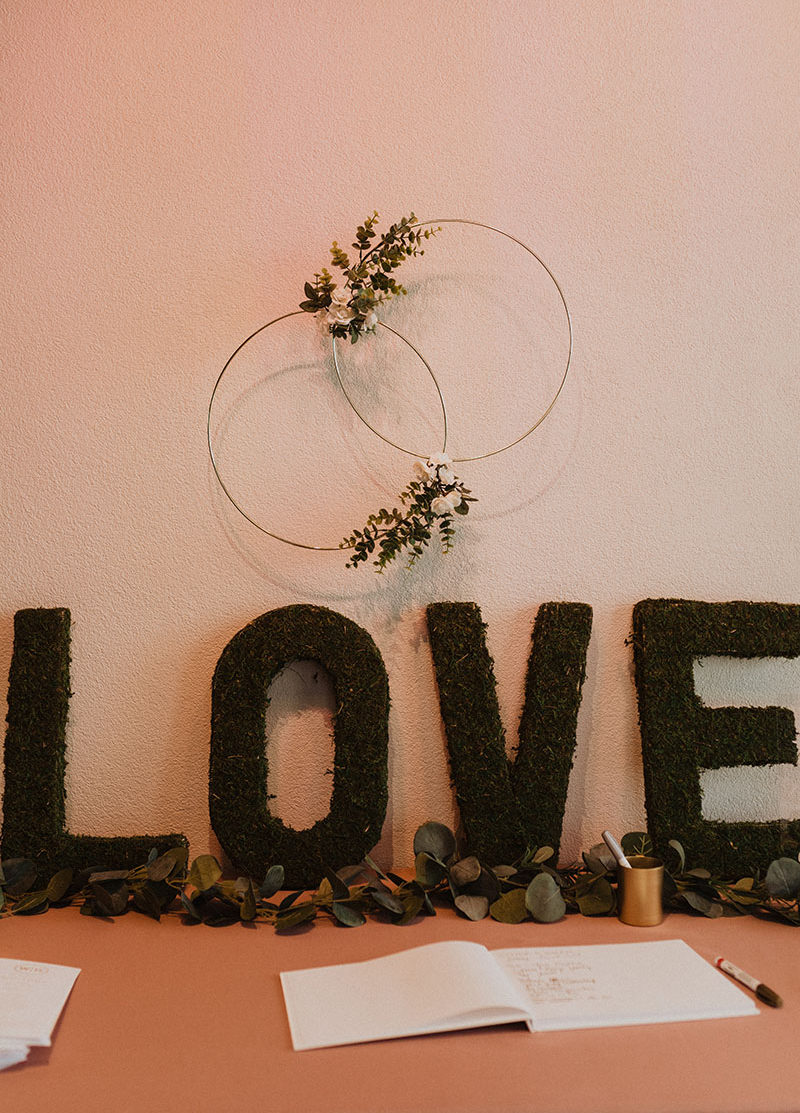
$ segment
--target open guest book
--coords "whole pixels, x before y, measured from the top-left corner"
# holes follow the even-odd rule
[[[681,940],[660,941],[580,946],[500,949],[491,951],[477,943],[448,940],[362,962],[286,972],[280,974],[294,1048],[301,1050],[524,1021],[532,1032],[757,1015],[754,1001]]]

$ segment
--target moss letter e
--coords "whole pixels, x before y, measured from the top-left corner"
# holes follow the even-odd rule
[[[784,820],[762,823],[711,822],[702,818],[701,769],[746,765],[797,764],[794,716],[789,709],[776,707],[716,708],[704,706],[695,692],[693,666],[696,658],[716,655],[747,658],[800,657],[800,606],[793,604],[743,602],[715,603],[669,599],[639,601],[633,612],[635,674],[641,729],[646,805],[650,833],[663,854],[670,837],[683,843],[689,861],[726,875],[743,876],[767,865],[800,841],[800,820]]]
[[[252,877],[262,877],[269,865],[283,864],[289,888],[315,887],[326,871],[359,861],[379,840],[387,803],[389,685],[381,656],[371,637],[355,623],[334,611],[314,605],[294,605],[268,612],[250,623],[232,638],[220,656],[213,679],[209,800],[211,823],[220,843],[236,868]],[[314,660],[329,672],[335,694],[333,789],[329,814],[306,830],[296,831],[271,814],[268,806],[265,719],[270,681],[287,665],[298,660]]]
[[[21,610],[16,613],[14,645],[9,678],[7,728],[5,747],[5,787],[3,801],[2,858],[29,858],[36,862],[41,878],[65,867],[130,869],[145,862],[153,846],[161,852],[174,845],[188,845],[182,834],[124,837],[102,837],[73,835],[66,829],[65,806],[66,730],[70,692],[70,612],[66,608]]]

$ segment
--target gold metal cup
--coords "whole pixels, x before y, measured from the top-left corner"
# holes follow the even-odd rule
[[[635,926],[655,926],[663,921],[663,879],[664,869],[663,862],[658,858],[640,855],[635,855],[628,858],[632,869],[620,867],[618,871],[619,885],[619,919],[624,923]]]

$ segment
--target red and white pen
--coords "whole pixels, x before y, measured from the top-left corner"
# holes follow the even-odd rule
[[[717,967],[754,992],[758,998],[773,1007],[780,1007],[783,1003],[781,998],[774,990],[739,968],[729,961],[720,956],[716,958],[715,963]]]

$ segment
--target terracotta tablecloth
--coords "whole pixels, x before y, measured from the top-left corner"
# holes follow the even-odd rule
[[[616,1113],[747,1113],[800,1111],[800,933],[790,927],[747,919],[709,920],[674,914],[658,928],[633,929],[612,920],[573,916],[555,925],[470,923],[447,911],[404,928],[374,923],[351,930],[325,922],[294,936],[279,937],[267,926],[213,928],[184,925],[178,917],[167,917],[159,924],[133,912],[113,923],[81,916],[73,908],[0,921],[0,955],[77,966],[83,969],[55,1032],[52,1048],[33,1050],[27,1064],[0,1073],[0,1101],[3,1110],[65,1113],[140,1110],[197,1113],[246,1109],[308,1113],[468,1113],[472,1111]],[[762,1008],[758,1017],[540,1034],[518,1025],[297,1053],[292,1050],[278,975],[281,970],[371,958],[405,948],[456,937],[495,947],[565,945],[681,937],[709,960],[722,953],[784,995],[783,1009]]]

